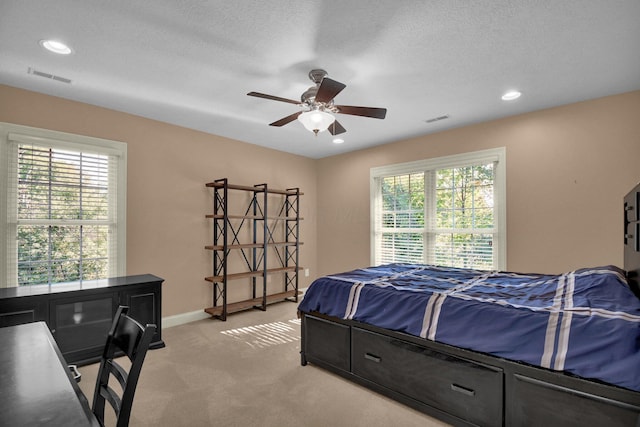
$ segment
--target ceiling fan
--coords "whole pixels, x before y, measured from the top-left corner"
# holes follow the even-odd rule
[[[256,92],[250,92],[246,95],[294,104],[300,106],[303,110],[271,123],[270,126],[281,127],[297,119],[310,131],[317,135],[321,131],[328,130],[333,135],[344,133],[346,129],[335,119],[332,113],[336,113],[360,116],[380,119],[384,119],[386,115],[386,108],[379,108],[339,105],[334,105],[334,97],[347,86],[327,77],[327,71],[320,69],[314,69],[309,72],[309,77],[315,84],[302,94],[300,101],[270,95]]]

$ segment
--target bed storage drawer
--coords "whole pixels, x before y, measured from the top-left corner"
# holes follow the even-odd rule
[[[626,195],[624,199],[624,206],[625,216],[626,222],[633,222],[640,221],[640,185]]]
[[[521,426],[542,425],[546,427],[591,426],[640,426],[640,405],[623,402],[618,400],[568,388],[537,379],[514,373],[512,390],[508,393],[509,404],[506,416],[506,426]]]
[[[304,351],[306,359],[313,363],[316,362],[324,363],[340,370],[348,372],[350,369],[350,349],[351,327],[313,316],[305,315],[303,325],[305,329]]]
[[[440,409],[472,423],[489,426],[494,425],[501,426],[503,414],[503,373],[501,369],[484,365],[436,351],[407,342],[356,328],[352,329],[352,372],[356,375],[403,394],[430,406]]]

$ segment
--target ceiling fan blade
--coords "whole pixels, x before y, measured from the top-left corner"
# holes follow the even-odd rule
[[[356,106],[334,105],[338,109],[338,113],[352,115],[374,118],[381,119],[385,119],[387,110],[386,108],[382,108],[362,107]]]
[[[329,132],[333,135],[337,135],[346,132],[346,130],[337,120],[333,120],[335,121],[328,127]]]
[[[303,112],[301,111],[300,111],[283,118],[274,122],[269,124],[271,126],[281,127],[297,119],[297,117]]]
[[[256,92],[248,92],[247,95],[266,99],[284,102],[299,105],[302,103],[299,101],[297,101],[280,97],[275,96]]]
[[[326,77],[322,81],[319,87],[315,97],[316,102],[328,103],[339,93],[346,87],[346,85]]]

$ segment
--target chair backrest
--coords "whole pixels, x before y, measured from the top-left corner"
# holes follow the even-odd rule
[[[109,403],[115,412],[117,420],[117,427],[128,426],[135,391],[145,356],[156,330],[156,325],[148,324],[144,327],[135,320],[127,315],[129,307],[120,306],[117,311],[111,328],[109,332],[100,363],[94,394],[92,409],[101,425],[104,425],[105,413],[105,402]],[[120,356],[123,352],[130,360],[130,367],[128,371],[115,361],[114,357]],[[113,376],[121,386],[121,393],[116,392],[109,384],[109,379]]]

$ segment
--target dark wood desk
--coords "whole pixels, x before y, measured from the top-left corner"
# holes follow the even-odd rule
[[[47,326],[43,321],[15,326],[0,328],[0,426],[99,426],[91,410],[89,403],[70,373],[60,351]]]

